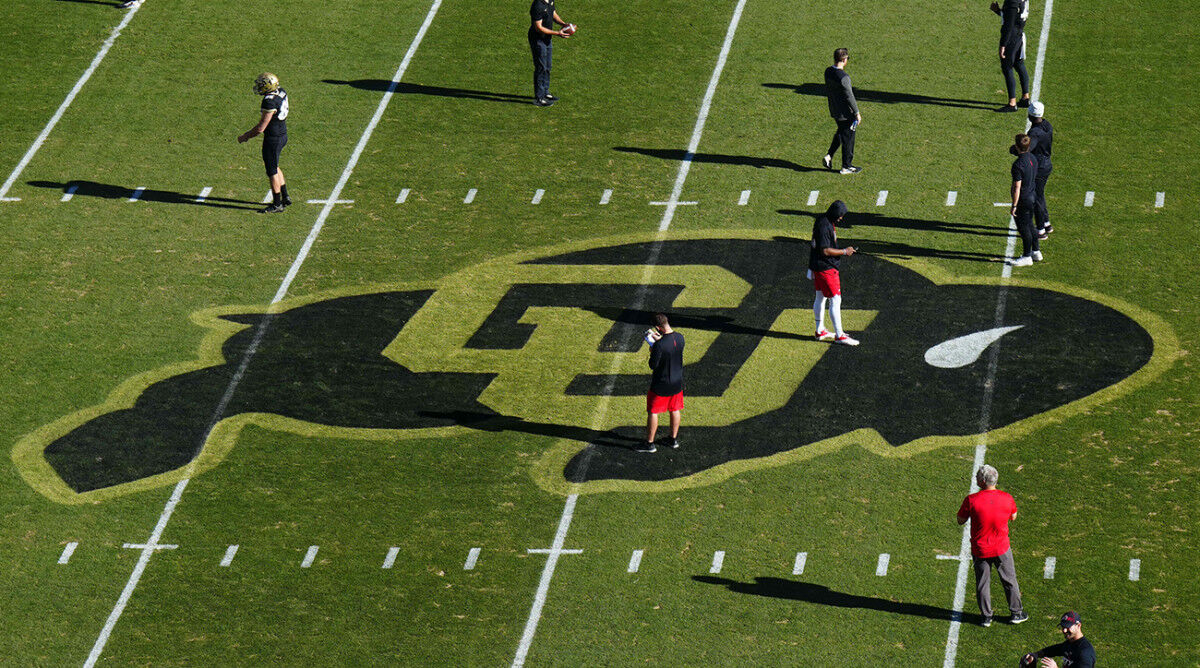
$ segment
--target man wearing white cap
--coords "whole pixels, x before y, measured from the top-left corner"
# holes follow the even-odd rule
[[[1045,186],[1052,170],[1051,157],[1053,130],[1051,125],[1044,117],[1044,103],[1034,102],[1030,105],[1028,115],[1031,126],[1027,134],[1031,140],[1031,151],[1038,160],[1038,169],[1035,181],[1035,194],[1034,217],[1040,240],[1044,239],[1054,230],[1050,224],[1045,197]]]

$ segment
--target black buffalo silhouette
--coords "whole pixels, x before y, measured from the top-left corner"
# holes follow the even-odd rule
[[[684,448],[646,455],[628,447],[639,440],[643,415],[629,415],[627,426],[604,432],[501,415],[477,400],[494,373],[414,372],[380,354],[433,293],[429,290],[401,290],[332,298],[277,313],[230,315],[224,319],[248,325],[223,343],[224,363],[170,377],[147,387],[131,407],[96,416],[50,442],[43,451],[46,462],[76,493],[102,489],[178,469],[197,457],[214,426],[224,419],[246,413],[267,413],[327,426],[396,430],[458,425],[481,430],[516,430],[589,444],[564,468],[563,477],[572,482],[612,479],[658,481],[687,476],[729,462],[783,452],[866,427],[898,446],[926,436],[974,434],[1001,427],[1077,400],[1129,377],[1150,360],[1155,344],[1145,329],[1121,311],[1083,298],[1042,288],[965,284],[938,285],[917,272],[876,256],[858,255],[843,261],[844,308],[878,311],[857,348],[832,346],[782,407],[724,427],[688,427],[685,409]],[[655,252],[658,265],[718,265],[752,286],[739,305],[727,308],[672,308],[684,285],[514,284],[467,344],[471,348],[521,349],[534,326],[518,323],[528,307],[567,305],[594,311],[614,323],[599,347],[603,351],[633,351],[642,346],[641,335],[655,311],[668,311],[677,330],[715,330],[715,340],[700,357],[686,360],[686,396],[721,396],[764,338],[781,338],[812,346],[811,337],[770,329],[783,309],[811,309],[813,290],[805,274],[809,246],[798,239],[711,239],[634,243],[556,255],[532,263],[563,265],[639,265]],[[957,369],[935,368],[924,361],[925,350],[939,342],[997,326],[997,302],[1002,303],[1001,325],[1020,326],[999,347],[988,415],[982,414],[990,355]],[[648,384],[645,374],[611,377],[579,374],[566,390],[574,395],[641,395]],[[779,359],[780,382],[787,382],[789,360]]]

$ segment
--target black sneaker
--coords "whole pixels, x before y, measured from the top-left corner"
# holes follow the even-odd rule
[[[1038,231],[1037,236],[1039,240],[1047,240],[1049,235],[1047,229],[1043,229]]]
[[[548,107],[554,105],[554,99],[547,97],[539,98],[535,100],[534,104],[539,107]]]
[[[647,453],[655,453],[657,449],[653,442],[644,442],[635,447],[634,450],[638,452]]]
[[[1030,617],[1026,613],[1022,612],[1013,614],[1010,619],[1010,623],[1016,625],[1028,620]]]
[[[1018,101],[1017,106],[1023,108],[1028,108],[1031,102],[1030,98],[1023,98]]]
[[[678,438],[670,438],[667,443],[672,449],[680,449],[680,444]]]
[[[1017,111],[1017,105],[1005,105],[995,110],[1001,113],[1011,113]]]
[[[263,209],[258,212],[264,214],[271,213],[279,213],[284,211],[284,205],[281,203],[277,204],[272,204]]]
[[[1054,232],[1054,228],[1048,222],[1044,228],[1043,227],[1043,232],[1048,235]]]
[[[548,93],[545,97],[545,99],[550,100],[548,101],[554,102],[560,99],[556,96]]]
[[[282,200],[282,205],[285,207],[289,206],[292,204],[292,200],[288,197],[284,197]]]
[[[983,627],[990,627],[992,623],[993,618],[990,616],[984,616],[981,620],[980,625]]]

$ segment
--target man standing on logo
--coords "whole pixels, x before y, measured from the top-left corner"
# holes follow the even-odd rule
[[[810,243],[809,278],[814,281],[815,297],[813,308],[816,325],[815,336],[818,341],[833,341],[838,344],[857,346],[859,341],[848,336],[843,329],[840,310],[841,298],[839,264],[841,257],[852,255],[857,251],[854,247],[837,248],[836,224],[842,220],[847,211],[847,206],[840,200],[835,200],[826,212],[815,220]],[[824,327],[824,314],[827,302],[835,334],[830,334]]]
[[[1029,108],[1028,116],[1031,126],[1028,132],[1031,142],[1031,152],[1038,161],[1038,170],[1035,182],[1035,196],[1034,215],[1039,239],[1044,239],[1054,230],[1050,224],[1045,197],[1045,188],[1052,169],[1051,161],[1053,129],[1049,121],[1044,118],[1044,105],[1040,102],[1033,102]]]
[[[1028,653],[1022,659],[1022,666],[1033,666],[1036,660],[1041,668],[1057,668],[1057,663],[1049,657],[1063,656],[1063,668],[1095,668],[1096,654],[1092,645],[1083,635],[1081,628],[1081,616],[1073,611],[1068,611],[1060,618],[1060,629],[1064,637],[1064,642],[1044,648],[1036,652]]]
[[[828,169],[832,169],[832,156],[841,146],[842,154],[842,163],[841,174],[853,174],[862,171],[859,167],[853,165],[854,143],[856,130],[861,118],[854,95],[849,75],[844,71],[849,57],[847,48],[837,48],[834,53],[834,65],[827,68],[824,73],[829,113],[838,125],[828,152],[823,158],[823,164]]]
[[[982,616],[981,626],[991,626],[993,615],[990,590],[991,568],[995,567],[1000,577],[1011,614],[1010,623],[1019,624],[1027,620],[1028,616],[1023,610],[1008,534],[1008,522],[1017,517],[1017,508],[1011,495],[997,489],[998,472],[994,467],[984,464],[976,473],[976,481],[981,490],[965,497],[957,514],[957,522],[961,525],[971,520],[971,541],[972,559],[976,581],[977,600]]]
[[[553,49],[552,40],[554,36],[567,38],[577,30],[573,24],[568,24],[556,13],[555,0],[533,0],[530,8],[531,26],[528,32],[528,39],[534,63],[534,104],[540,107],[549,107],[559,98],[549,93],[549,83]],[[565,27],[559,31],[554,28],[556,24]]]
[[[655,438],[658,426],[658,413],[670,412],[670,448],[679,449],[678,435],[683,407],[683,361],[684,337],[672,329],[665,314],[657,313],[654,317],[655,327],[647,332],[647,341],[653,341],[650,345],[649,365],[652,375],[650,388],[647,394],[647,431],[646,442],[636,448],[640,452],[656,453]]]
[[[259,134],[263,134],[262,156],[272,195],[272,204],[259,213],[278,213],[291,203],[283,173],[279,168],[279,159],[282,149],[287,143],[287,130],[286,121],[289,111],[289,104],[286,91],[280,87],[279,79],[273,73],[265,72],[257,76],[253,89],[255,93],[263,96],[260,121],[257,125],[237,138],[239,143],[244,143]]]
[[[1028,266],[1043,259],[1034,220],[1034,212],[1036,189],[1035,184],[1038,172],[1038,161],[1031,152],[1031,140],[1028,135],[1018,134],[1010,151],[1017,156],[1011,167],[1012,184],[1011,188],[1012,204],[1010,212],[1015,221],[1018,232],[1022,240],[1023,253],[1021,257],[1011,261],[1012,266]]]

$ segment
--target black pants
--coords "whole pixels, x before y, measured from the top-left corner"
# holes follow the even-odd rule
[[[1033,200],[1019,200],[1015,216],[1016,226],[1022,241],[1023,252],[1021,256],[1031,256],[1032,252],[1041,250],[1034,221],[1034,208],[1035,204]]]
[[[1045,190],[1046,184],[1050,175],[1050,171],[1043,172],[1039,172],[1035,180],[1035,194],[1034,213],[1037,230],[1043,230],[1049,221],[1049,217],[1045,197]]]
[[[1024,58],[1015,60],[1005,59],[1001,59],[1001,68],[1005,78],[1007,92],[1010,99],[1016,97],[1015,86],[1016,88],[1016,82],[1013,75],[1014,69],[1019,77],[1021,86],[1022,95],[1029,93],[1028,74],[1025,65]]]
[[[839,146],[842,148],[842,167],[845,168],[851,167],[853,163],[855,132],[851,127],[855,119],[849,119],[847,120],[836,120],[837,128],[827,154],[831,156],[838,150]]]
[[[264,136],[262,143],[262,157],[264,162],[265,172],[268,177],[274,176],[279,170],[279,160],[282,149],[287,143],[287,135],[283,135],[279,137],[268,137]]]
[[[553,46],[551,40],[538,38],[530,35],[529,41],[534,65],[534,100],[545,98],[549,93],[549,85]]]

